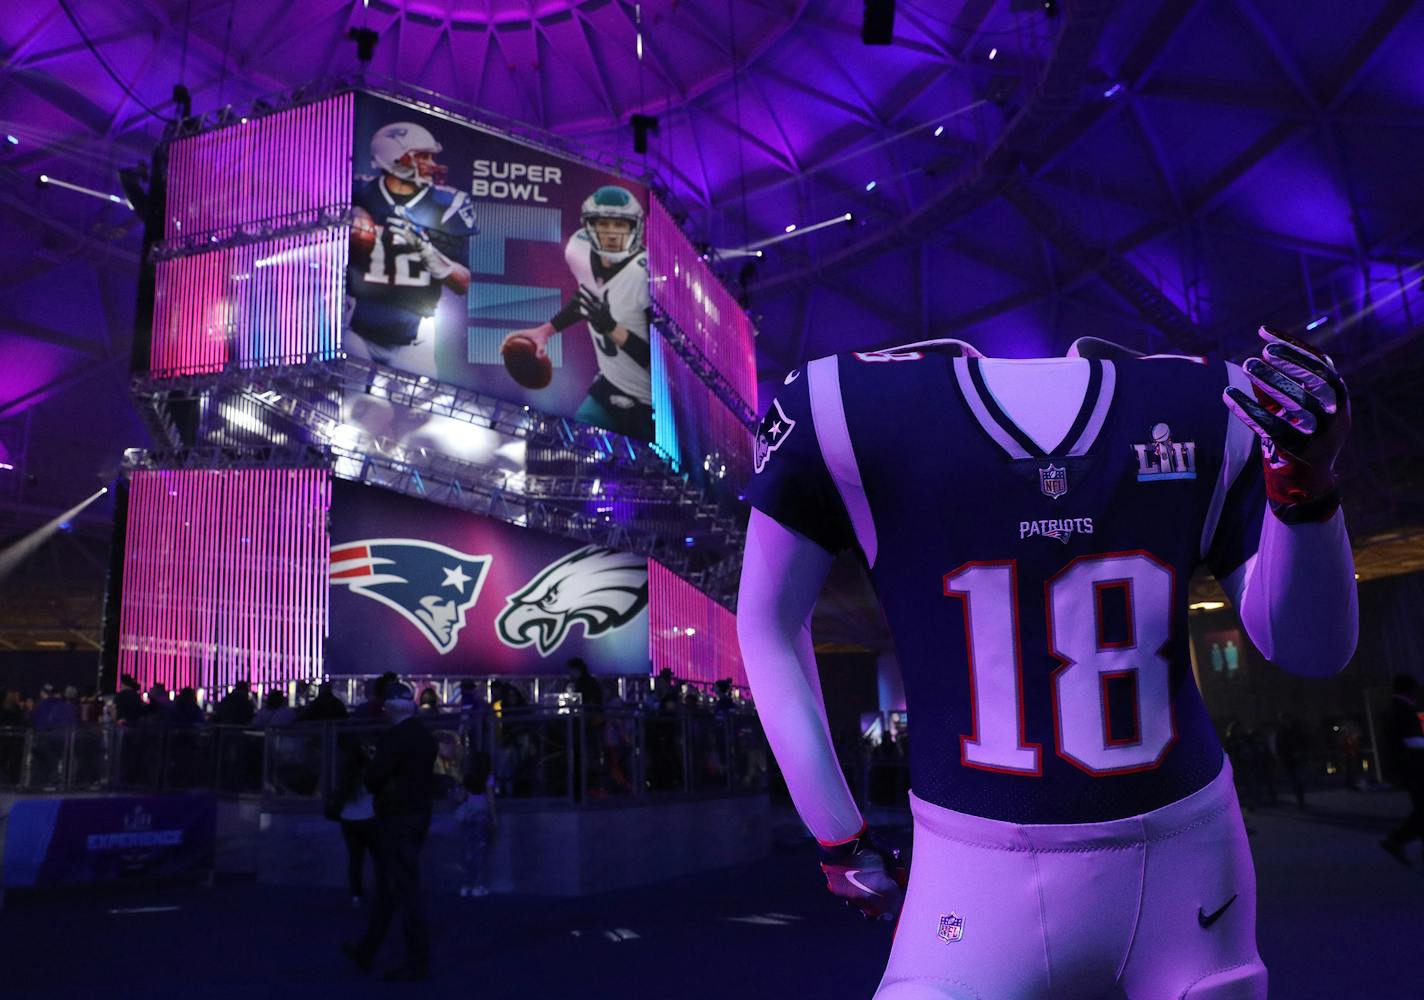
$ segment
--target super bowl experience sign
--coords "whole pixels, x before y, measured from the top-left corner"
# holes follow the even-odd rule
[[[365,358],[645,440],[653,438],[647,254],[644,240],[647,187],[485,130],[363,93],[355,104],[353,207],[343,346],[349,357]]]
[[[147,881],[209,876],[214,866],[216,835],[216,804],[213,796],[193,794],[156,797],[105,796],[88,798],[20,800],[9,813],[4,855],[5,886],[12,888],[42,888],[119,881]]]
[[[646,674],[650,668],[647,558],[526,529],[372,487],[339,482],[333,484],[331,515],[331,633],[327,644],[326,671],[333,675],[371,674],[391,670],[422,675],[563,673],[567,659],[581,656],[596,674]]]

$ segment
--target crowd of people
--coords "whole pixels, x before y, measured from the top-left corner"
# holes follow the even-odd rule
[[[313,723],[380,723],[383,711],[376,690],[396,675],[368,680],[362,698],[348,705],[330,683],[259,692],[241,680],[216,700],[201,700],[198,691],[186,686],[174,696],[160,682],[144,693],[135,677],[123,675],[117,693],[106,697],[44,687],[32,703],[10,690],[0,710],[0,786],[26,782],[30,788],[101,785],[108,779],[132,787],[199,787],[211,780],[226,791],[314,795],[322,785],[321,768],[330,754]],[[529,687],[510,679],[463,680],[447,700],[434,684],[422,685],[415,697],[417,715],[432,726],[439,742],[436,770],[447,787],[459,786],[469,747],[491,754],[491,781],[502,795],[596,797],[727,784],[734,766],[733,755],[755,758],[751,784],[765,769],[765,759],[747,733],[728,744],[726,718],[735,709],[749,707],[735,698],[729,679],[703,691],[664,670],[643,689],[626,690],[619,678],[593,676],[584,660],[573,658],[561,693],[550,693],[546,682],[542,704],[530,704]],[[640,726],[646,741],[643,769],[634,760]],[[265,736],[247,736],[215,727],[267,730]]]

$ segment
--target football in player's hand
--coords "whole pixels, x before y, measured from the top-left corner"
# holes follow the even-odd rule
[[[350,229],[351,252],[358,255],[369,256],[373,249],[377,238],[377,228],[373,218],[368,211],[358,206],[353,208]]]
[[[504,364],[511,377],[522,386],[532,389],[542,389],[550,384],[552,377],[552,363],[546,354],[541,354],[534,338],[522,335],[514,335],[506,339],[501,349]]]

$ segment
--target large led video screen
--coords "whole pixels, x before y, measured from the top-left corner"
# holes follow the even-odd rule
[[[346,353],[645,440],[653,439],[648,267],[645,235],[649,196],[646,186],[471,125],[374,95],[358,94],[355,107],[353,201],[343,338]]]
[[[568,658],[581,657],[598,674],[647,674],[649,669],[648,567],[646,558],[539,532],[370,486],[337,481],[332,486],[330,594],[331,627],[326,656],[326,671],[335,676],[375,674],[390,670],[419,675],[551,674],[564,672]]]

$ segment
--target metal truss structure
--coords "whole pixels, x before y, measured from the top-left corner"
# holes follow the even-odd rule
[[[674,351],[748,430],[755,432],[759,422],[755,409],[739,395],[725,375],[702,352],[677,324],[654,301],[653,306],[654,322],[666,342]]]
[[[343,360],[175,377],[138,376],[131,386],[161,448],[125,456],[129,468],[204,468],[328,466],[338,478],[374,485],[510,523],[653,557],[724,604],[734,602],[745,522],[733,498],[714,495],[675,471],[654,446],[518,404],[379,365]],[[377,397],[403,409],[458,420],[525,444],[524,471],[504,470],[369,432],[342,420],[339,400],[354,395]],[[222,419],[185,427],[183,413],[217,400],[240,400],[260,416],[240,439]]]

